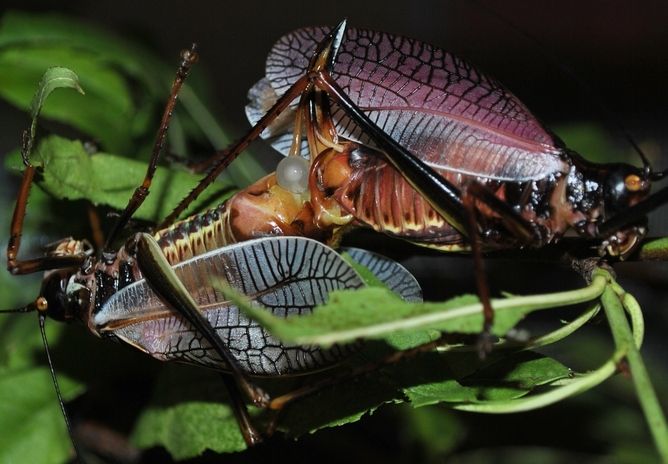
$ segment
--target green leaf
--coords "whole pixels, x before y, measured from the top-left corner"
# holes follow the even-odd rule
[[[569,376],[572,372],[556,360],[531,352],[521,352],[509,355],[492,354],[493,359],[482,364],[483,368],[478,368],[481,364],[474,353],[467,354],[462,353],[448,358],[446,363],[442,360],[434,360],[434,368],[447,369],[452,378],[440,381],[422,383],[404,389],[404,393],[414,407],[419,407],[443,402],[448,403],[465,403],[470,404],[511,399],[521,397],[538,387]],[[473,367],[474,373],[462,376],[457,365],[463,362]]]
[[[39,331],[37,317],[33,314],[4,315],[0,320],[0,339],[2,343],[0,353],[0,372],[6,370],[18,370],[36,367],[36,353],[43,353],[44,349],[42,340]],[[63,328],[63,324],[54,324],[46,323],[45,330],[49,343],[55,346],[58,342]],[[30,295],[34,301],[35,295]]]
[[[24,146],[22,147],[23,155],[27,158],[29,158],[34,143],[37,121],[39,115],[49,95],[57,88],[71,88],[77,90],[81,95],[85,94],[79,84],[78,77],[74,72],[67,68],[59,67],[53,67],[46,70],[39,83],[38,88],[31,101],[30,110],[32,119],[30,125],[29,134]]]
[[[327,427],[334,427],[354,422],[375,411],[383,404],[400,402],[408,398],[414,408],[437,403],[454,404],[485,404],[485,398],[515,397],[526,393],[557,378],[567,375],[569,371],[550,359],[534,353],[517,353],[508,358],[502,354],[497,354],[496,362],[484,364],[480,374],[459,378],[457,364],[468,362],[475,370],[482,364],[474,353],[429,353],[405,363],[396,364],[353,379],[343,377],[349,368],[344,367],[312,376],[305,380],[307,384],[328,379],[341,379],[334,385],[293,403],[281,415],[279,429],[294,438]],[[240,450],[245,446],[237,430],[237,426],[228,407],[219,403],[226,398],[222,391],[222,382],[212,373],[192,368],[168,368],[171,374],[162,378],[149,407],[142,413],[133,435],[134,442],[144,448],[159,445],[167,447],[172,455],[179,458],[193,457],[206,449],[228,452]],[[294,379],[273,379],[261,384],[274,394],[289,391],[300,383]],[[375,359],[367,350],[351,361],[352,365],[364,364]],[[255,423],[261,431],[266,423],[260,419],[273,417],[264,411],[259,417],[255,415]],[[493,384],[490,380],[491,372],[500,374]]]
[[[0,319],[0,404],[0,456],[0,462],[62,463],[72,456],[73,451],[48,367],[42,364],[41,355],[45,352],[39,331],[37,318],[33,313],[23,315],[7,315]],[[59,373],[58,377],[59,385],[65,401],[73,399],[84,391],[84,386],[79,382]],[[46,335],[52,347],[58,344],[63,325],[46,323]]]
[[[346,251],[340,255],[362,278],[364,282],[367,286],[374,287],[387,288],[387,286],[372,272],[365,266],[355,261]]]
[[[141,183],[146,172],[147,164],[105,153],[88,154],[81,143],[56,136],[52,136],[43,140],[38,146],[33,156],[33,164],[43,166],[43,181],[39,184],[45,191],[57,198],[73,200],[86,199],[97,205],[107,205],[117,209],[123,209],[134,191]],[[174,207],[200,180],[200,176],[181,171],[158,167],[149,195],[144,203],[135,215],[136,218],[155,221],[164,218]],[[208,206],[222,201],[230,190],[228,186],[218,183],[211,186],[206,195],[194,202],[189,211],[202,211]],[[10,167],[15,167],[17,163],[17,155],[13,154],[5,163]]]
[[[268,312],[244,303],[243,298],[235,301],[246,314],[260,323],[283,341],[301,344],[317,344],[325,347],[335,343],[343,343],[361,339],[381,339],[391,334],[429,330],[452,333],[479,334],[483,322],[481,306],[473,296],[457,297],[442,303],[406,303],[387,289],[371,287],[353,291],[331,291],[327,304],[318,307],[311,315],[283,318],[275,317]],[[496,312],[492,333],[502,336],[528,314],[537,310],[579,303],[596,298],[602,292],[606,282],[605,277],[598,277],[590,286],[583,289],[544,295],[516,297],[492,301]]]
[[[408,400],[415,407],[441,403],[461,408],[490,406],[488,412],[507,406],[513,409],[516,400],[541,389],[560,389],[552,383],[563,379],[570,380],[572,372],[560,363],[545,356],[529,352],[495,352],[483,363],[473,351],[433,352],[414,357],[408,362],[393,364],[378,370],[378,361],[395,349],[381,342],[369,342],[365,350],[348,363],[352,366],[372,368],[367,375],[352,378],[346,377],[349,367],[323,373],[309,378],[308,382],[332,381],[333,385],[290,405],[285,412],[279,425],[281,430],[294,437],[326,427],[332,427],[356,421],[367,414],[372,414],[380,405]],[[497,314],[497,323],[511,325],[505,319],[514,319],[528,308],[589,299],[601,292],[608,279],[600,275],[591,286],[582,290],[532,297],[515,297],[495,303],[498,308],[503,308],[502,301],[512,301],[514,305],[506,306],[505,310],[514,315],[504,318],[501,312]],[[166,432],[159,424],[171,424],[170,409],[163,407],[158,413],[152,412],[142,430],[154,433],[140,442],[144,445],[154,445],[160,443],[167,446],[174,442],[172,424]],[[184,452],[185,445],[173,452],[187,456],[204,447],[212,449],[236,449],[229,437],[227,444],[216,443],[212,435],[206,442]],[[470,304],[472,297],[462,297],[436,306],[452,305],[452,312]],[[369,288],[360,300],[373,301],[376,296],[387,294],[382,288]],[[209,421],[192,417],[187,420],[194,423],[189,426],[201,436],[206,433],[197,428],[197,424]],[[228,297],[241,306],[245,304],[242,297],[227,289],[223,289]],[[362,312],[366,317],[365,321],[377,322],[380,316],[367,314],[371,307],[367,306]],[[394,300],[381,301],[380,307],[385,311],[393,311]],[[606,378],[615,361],[606,364],[606,372],[595,378]],[[329,321],[329,327],[341,323],[346,328],[349,322]],[[469,324],[459,321],[453,323],[459,328],[466,328]],[[477,334],[480,326],[472,325],[467,329]],[[224,411],[217,419],[226,423]],[[179,435],[189,433],[177,427]],[[203,407],[195,402],[193,411]],[[568,389],[577,392],[583,389],[578,387]],[[184,397],[176,396],[178,402],[183,401]],[[159,404],[170,404],[163,400]]]
[[[142,82],[149,92],[160,92],[160,86],[167,68],[150,52],[137,44],[109,32],[97,25],[87,24],[81,21],[61,15],[53,14],[38,14],[13,11],[4,14],[0,26],[0,49],[13,49],[49,46],[57,46],[61,49],[82,50],[88,53],[94,53],[99,56],[99,60],[121,68],[126,73]]]
[[[32,100],[30,108],[33,121],[37,118],[48,96],[57,88],[73,88],[83,96],[84,92],[79,83],[78,76],[70,69],[62,67],[53,67],[47,69],[43,75],[38,87],[38,89]]]
[[[442,403],[476,403],[476,389],[465,386],[458,379],[452,378],[439,381],[421,383],[414,386],[403,389],[404,394],[413,407],[420,407]]]
[[[282,412],[279,424],[279,429],[291,437],[297,437],[326,428],[336,427],[356,422],[365,416],[372,414],[381,406],[388,403],[394,403],[402,401],[401,385],[395,381],[395,367],[374,371],[366,375],[351,379],[345,377],[347,370],[346,365],[341,368],[318,374],[306,380],[307,384],[326,379],[342,379],[334,385],[323,389],[315,394],[302,398],[292,403]],[[351,360],[349,365],[363,364],[373,358],[368,358],[364,351],[359,358]],[[424,368],[421,360],[417,365]],[[418,372],[419,367],[413,372]]]
[[[142,413],[133,433],[133,441],[139,448],[149,448],[155,446],[164,446],[175,459],[180,460],[197,456],[208,450],[223,453],[236,452],[247,448],[239,431],[239,427],[230,406],[219,402],[193,402],[157,407],[147,407]]]
[[[107,67],[96,59],[81,52],[48,47],[23,50],[0,50],[0,66],[4,69],[12,69],[11,73],[3,73],[0,77],[0,95],[18,107],[25,108],[39,76],[46,68],[56,63],[66,66],[78,74],[82,85],[87,91],[86,98],[73,94],[55,95],[44,108],[43,113],[45,117],[62,122],[78,129],[101,143],[104,148],[117,153],[132,154],[133,140],[137,132],[147,130],[135,121],[135,114],[142,114],[144,104],[155,110],[158,100],[151,102],[145,98],[138,99],[136,106],[132,101],[128,84],[118,71]]]
[[[0,462],[7,463],[20,462],[41,463],[62,463],[72,456],[72,448],[48,369],[43,366],[29,369],[12,369],[0,371],[0,431]],[[59,376],[59,383],[64,399],[69,401],[83,391],[82,386],[64,376]]]
[[[409,441],[418,444],[433,458],[441,457],[447,453],[453,451],[464,438],[463,426],[453,412],[444,408],[423,408],[415,409],[408,407],[401,408],[404,426],[402,436]]]
[[[130,154],[134,144],[132,139],[145,131],[148,120],[143,116],[148,110],[152,112],[165,99],[172,71],[148,52],[97,27],[92,27],[77,21],[54,15],[37,15],[11,12],[4,15],[0,27],[0,66],[7,71],[0,74],[0,96],[21,108],[27,108],[35,84],[46,67],[65,66],[77,73],[89,96],[85,99],[61,96],[44,108],[45,116],[73,126],[101,142],[105,149],[118,153]],[[134,98],[130,93],[130,87],[142,86],[134,92],[141,98]]]
[[[242,451],[246,446],[231,407],[227,403],[223,382],[210,372],[199,369],[172,369],[164,370],[150,404],[142,412],[132,433],[132,441],[141,448],[164,446],[175,459],[184,459],[200,455],[207,449],[222,453]]]
[[[571,370],[559,362],[551,358],[543,356],[537,353],[525,351],[500,360],[476,372],[462,381],[466,385],[476,389],[477,400],[494,401],[518,398],[525,395],[536,387],[548,384],[560,379],[568,378],[572,374]]]
[[[164,105],[176,67],[175,60],[166,64],[140,45],[108,32],[101,27],[55,14],[37,14],[10,12],[3,14],[0,31],[0,96],[20,108],[27,109],[36,83],[46,67],[65,66],[75,71],[87,93],[87,98],[77,98],[73,95],[57,95],[45,106],[43,113],[45,117],[59,121],[78,129],[100,144],[103,150],[122,155],[135,154],[143,144],[137,139],[153,135],[152,130],[157,127],[159,119],[157,112]],[[201,72],[195,67],[181,93],[176,115],[186,109],[190,118],[181,116],[181,123],[169,130],[172,134],[180,128],[182,134],[174,134],[175,138],[187,139],[198,138],[203,134],[214,147],[222,148],[235,138],[220,127],[209,110],[202,102],[211,100]],[[242,155],[242,160],[233,163],[228,169],[228,179],[234,179],[237,184],[248,184],[263,175],[264,171],[252,157]]]

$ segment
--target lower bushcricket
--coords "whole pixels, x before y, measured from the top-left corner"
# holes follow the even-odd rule
[[[275,314],[283,317],[310,313],[314,307],[325,302],[331,290],[360,288],[365,285],[355,270],[332,249],[317,241],[299,237],[264,237],[223,248],[215,238],[219,234],[211,229],[218,223],[215,210],[181,222],[184,232],[173,240],[164,240],[165,231],[156,231],[155,236],[143,233],[133,234],[120,249],[113,252],[105,251],[99,260],[89,241],[67,238],[50,245],[44,257],[24,260],[19,257],[22,228],[30,190],[36,171],[29,158],[34,134],[29,134],[22,152],[25,168],[12,222],[7,254],[8,268],[15,275],[46,271],[39,297],[24,307],[3,312],[37,312],[45,344],[44,325],[46,317],[65,322],[79,321],[94,335],[121,341],[162,360],[173,360],[232,373],[232,379],[225,378],[244,437],[250,445],[262,439],[250,421],[244,403],[247,398],[258,406],[271,407],[271,398],[251,381],[250,377],[290,376],[304,374],[331,367],[355,351],[354,347],[335,346],[327,350],[312,346],[285,346],[240,312],[225,295],[220,285],[228,285]],[[353,259],[364,261],[368,268],[406,299],[414,301],[421,299],[418,283],[403,267],[383,257],[361,250],[349,250]],[[197,56],[194,47],[184,53],[154,148],[154,160],[142,185],[113,230],[119,233],[136,208],[137,199],[146,195],[178,92]],[[59,393],[55,372],[51,369],[54,384]],[[63,402],[59,399],[69,428]]]

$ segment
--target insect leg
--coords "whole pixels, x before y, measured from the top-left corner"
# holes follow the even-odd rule
[[[396,351],[377,361],[371,362],[354,368],[340,375],[327,377],[317,382],[311,383],[271,399],[268,405],[269,410],[281,411],[289,404],[296,400],[309,396],[325,389],[376,371],[384,367],[396,364],[416,357],[421,354],[430,352],[440,346],[448,343],[447,337],[443,335],[437,339],[406,350]]]
[[[598,226],[597,235],[602,238],[606,238],[610,235],[624,227],[632,224],[645,218],[647,214],[661,205],[668,203],[668,186],[654,193],[640,202],[624,210],[623,213],[619,213]]]
[[[484,267],[484,261],[482,253],[478,223],[476,216],[475,201],[475,197],[466,188],[463,195],[463,203],[467,212],[469,233],[469,240],[473,257],[475,279],[479,298],[483,307],[483,326],[479,337],[478,346],[479,355],[482,359],[491,351],[493,343],[491,333],[494,317],[494,312],[492,308],[491,303],[489,288]]]
[[[189,50],[183,50],[181,57],[182,59],[176,74],[166,106],[164,110],[145,177],[141,185],[135,190],[126,207],[114,225],[108,236],[104,247],[104,251],[109,251],[117,235],[127,224],[134,213],[141,205],[149,193],[149,190],[165,140],[170,121],[175,107],[179,92],[192,66],[197,60],[196,44],[193,44]]]
[[[253,425],[244,401],[237,385],[233,377],[225,373],[221,375],[230,397],[230,403],[241,432],[247,445],[252,446],[262,442],[262,435],[257,431]]]
[[[474,262],[474,270],[476,278],[476,285],[483,308],[484,323],[479,342],[479,354],[483,357],[492,349],[491,329],[493,324],[494,314],[491,304],[489,288],[485,272],[480,233],[479,226],[476,215],[477,211],[475,202],[479,200],[500,216],[503,225],[523,244],[538,243],[540,239],[538,232],[533,228],[531,224],[479,182],[470,182],[464,189],[462,199],[467,212],[470,244]]]
[[[177,206],[163,221],[158,227],[159,230],[167,227],[175,221],[179,216],[188,206],[193,201],[206,189],[227,166],[253,141],[259,137],[266,127],[272,123],[280,113],[284,111],[294,99],[298,97],[306,88],[309,82],[308,76],[303,76],[282,96],[280,97],[274,105],[258,122],[248,133],[237,142],[222,152],[226,155],[217,159],[206,175],[198,184]]]
[[[26,260],[19,260],[18,257],[23,226],[30,189],[34,178],[35,168],[24,156],[24,162],[26,166],[24,171],[18,196],[11,223],[10,232],[10,236],[7,248],[7,269],[14,275],[35,273],[40,271],[63,268],[74,267],[82,265],[87,256],[83,255],[55,256],[47,256]]]
[[[539,233],[532,225],[532,224],[515,211],[511,206],[500,199],[484,185],[478,182],[470,182],[465,189],[466,193],[486,205],[496,213],[500,217],[504,227],[523,244],[533,244],[540,243],[541,238]]]
[[[40,271],[80,266],[87,256],[50,256],[27,260],[16,260],[20,246],[20,239],[27,201],[35,169],[26,159],[26,169],[23,176],[21,187],[14,212],[11,225],[11,232],[7,252],[7,258],[8,270],[14,275],[34,273]],[[36,300],[21,308],[5,310],[0,310],[1,314],[29,312],[37,311],[40,332],[47,359],[48,366],[58,401],[75,454],[77,462],[84,462],[83,458],[73,434],[71,422],[68,416],[61,391],[55,371],[45,330],[46,311],[48,307],[46,299],[41,296]]]
[[[99,214],[92,203],[88,203],[86,206],[88,215],[89,223],[91,230],[95,249],[102,250],[105,242],[104,238],[104,234],[101,226]]]
[[[179,312],[203,336],[216,352],[227,364],[241,392],[254,404],[260,407],[265,407],[269,400],[268,394],[250,381],[239,365],[236,359],[222,341],[209,321],[202,313],[196,303],[183,284],[176,275],[153,237],[144,233],[140,233],[135,237],[137,262],[142,273],[151,287],[161,299],[171,308]]]
[[[328,94],[347,114],[354,122],[360,126],[381,149],[389,161],[406,179],[415,189],[423,195],[434,209],[449,223],[463,235],[467,235],[466,214],[462,203],[460,190],[444,178],[437,172],[383,132],[346,94],[328,73],[320,71],[313,77],[314,85]]]
[[[158,228],[162,229],[171,224],[188,205],[254,140],[258,137],[263,130],[274,121],[277,116],[295,99],[302,94],[309,84],[309,78],[305,75],[296,82],[276,102],[248,133],[237,142],[228,148],[217,151],[207,159],[196,163],[187,163],[188,167],[195,172],[203,172],[209,168],[209,173],[191,193],[188,197],[184,198],[174,211]],[[336,49],[331,53],[332,49],[339,46],[346,23],[345,19],[328,37],[323,40],[315,54],[310,69],[318,69],[324,66],[331,67],[332,60],[336,53]],[[301,121],[296,121],[295,137],[300,134],[299,125]]]

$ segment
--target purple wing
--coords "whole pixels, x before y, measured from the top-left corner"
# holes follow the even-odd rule
[[[518,99],[494,80],[487,77],[470,65],[451,54],[422,42],[375,31],[348,29],[336,59],[333,76],[354,102],[391,137],[438,171],[449,171],[490,179],[521,181],[539,179],[558,171],[563,172],[568,168],[560,157],[559,144]],[[274,46],[267,59],[266,78],[258,83],[248,94],[252,101],[247,110],[251,123],[271,101],[266,95],[280,96],[304,73],[315,48],[328,32],[329,28],[307,28],[295,31],[281,38]],[[368,137],[336,106],[332,113],[341,136],[369,144]],[[277,150],[284,150],[286,126],[269,130],[265,135],[275,138]]]

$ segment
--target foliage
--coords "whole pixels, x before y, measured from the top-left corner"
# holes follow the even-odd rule
[[[327,345],[367,340],[364,350],[334,371],[315,375],[311,381],[327,383],[332,377],[346,380],[290,405],[280,423],[280,431],[295,437],[354,422],[388,404],[406,403],[404,412],[414,426],[411,440],[427,440],[436,454],[450,451],[458,439],[456,435],[435,445],[434,428],[456,429],[456,420],[439,409],[411,409],[438,404],[448,408],[485,413],[510,413],[542,407],[588,390],[615,374],[623,360],[627,359],[661,457],[668,458],[666,423],[638,352],[644,333],[642,314],[635,300],[605,272],[598,270],[589,286],[576,290],[525,297],[515,296],[493,301],[497,312],[494,334],[501,338],[491,355],[480,360],[474,344],[481,325],[481,309],[476,297],[467,295],[436,303],[407,304],[382,287],[371,286],[358,292],[335,293],[313,316],[282,320],[271,318],[244,303],[243,296],[227,295],[280,338],[289,342]],[[37,75],[56,58],[76,71],[87,96],[58,91],[43,108],[42,115],[75,128],[100,142],[104,151],[90,155],[81,141],[52,136],[40,139],[31,160],[42,169],[41,188],[57,199],[78,199],[122,209],[146,168],[143,162],[121,156],[131,154],[135,147],[145,145],[147,132],[165,86],[168,69],[146,51],[103,32],[73,26],[70,19],[6,14],[0,29],[0,65],[13,72],[0,73],[0,96],[27,110]],[[8,318],[0,326],[3,342],[0,354],[0,398],[13,398],[0,403],[0,428],[6,432],[0,439],[1,461],[63,462],[71,450],[43,361],[39,356],[42,346],[33,323]],[[217,376],[208,371],[166,369],[159,375],[150,402],[137,412],[131,439],[140,447],[164,446],[177,460],[199,455],[205,451],[236,452],[246,448]],[[598,313],[601,305],[610,321],[616,348],[597,366],[577,372],[540,349],[571,336]],[[136,217],[147,220],[158,220],[198,179],[179,169],[159,168],[149,201]],[[584,302],[590,304],[555,330],[524,342],[514,339],[514,330],[529,314]],[[443,331],[448,343],[407,363],[384,365],[372,374],[346,379],[347,372],[395,354],[397,350],[408,349],[439,340]],[[86,382],[60,375],[64,397],[69,400],[84,392]],[[77,89],[76,79],[65,70],[45,80],[39,91],[56,86],[55,78]],[[265,384],[276,396],[291,390],[300,380],[281,379]],[[193,124],[177,124],[185,133],[173,135],[175,141],[199,136],[188,132]],[[48,336],[53,343],[59,341],[60,328],[51,323]],[[271,413],[252,411],[261,425],[271,421]],[[139,85],[146,99],[133,100],[130,86]],[[17,152],[5,161],[14,170],[22,165]],[[35,191],[34,203],[52,204],[50,198]],[[195,94],[187,90],[181,97],[186,107]],[[2,303],[13,305],[23,298],[18,289],[15,298]],[[227,188],[220,184],[211,195],[216,197]],[[630,316],[631,328],[626,327],[625,312]]]
[[[66,67],[74,71],[86,93],[86,97],[69,92],[56,94],[43,106],[42,113],[45,118],[60,122],[78,130],[87,140],[99,144],[102,150],[119,155],[148,157],[161,110],[168,94],[177,64],[166,64],[142,46],[93,26],[68,18],[51,14],[40,15],[9,11],[3,15],[0,28],[0,96],[21,109],[28,110],[35,87],[45,69],[54,66]],[[213,122],[214,118],[201,102],[209,97],[205,79],[195,69],[179,98],[181,108],[177,109],[170,132],[171,150],[182,155],[188,153],[187,140],[199,140],[204,136],[214,147],[223,147],[231,141],[230,137]],[[260,173],[254,159],[245,156],[243,162],[231,167],[231,172],[237,182],[247,183],[256,180]]]

